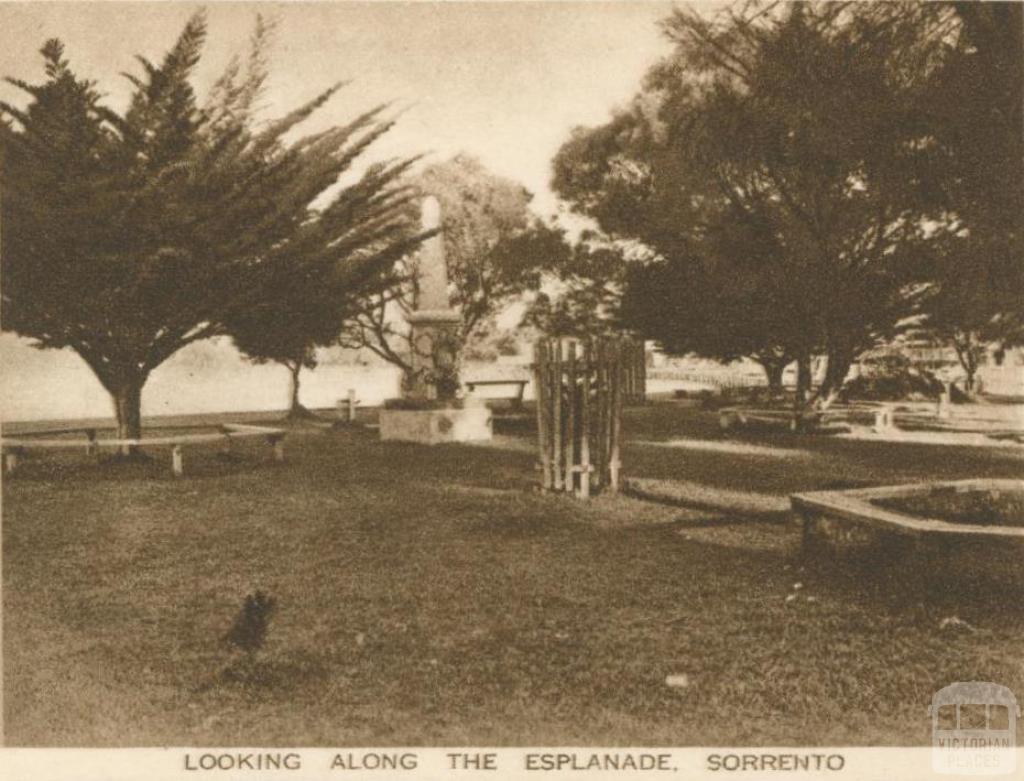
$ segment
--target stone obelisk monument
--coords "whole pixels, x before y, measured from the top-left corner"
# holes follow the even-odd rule
[[[416,269],[417,281],[414,309],[409,315],[411,350],[410,369],[403,384],[402,399],[386,401],[379,418],[381,439],[432,444],[492,439],[491,411],[481,404],[471,405],[457,398],[459,360],[462,344],[460,313],[450,307],[448,293],[448,280],[441,225],[440,205],[434,197],[424,200],[422,211],[422,226],[425,231],[439,231],[421,245]]]
[[[447,270],[441,224],[440,204],[432,195],[423,202],[421,217],[423,231],[439,231],[421,245],[417,267],[417,287],[414,309],[409,315],[412,371],[408,379],[405,395],[410,399],[433,400],[453,400],[458,384],[458,361],[461,348],[461,315],[449,305]]]

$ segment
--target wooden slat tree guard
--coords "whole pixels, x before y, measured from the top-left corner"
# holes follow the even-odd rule
[[[643,343],[627,338],[602,337],[593,339],[541,339],[535,345],[534,377],[540,465],[544,490],[569,492],[583,499],[600,490],[618,491],[620,479],[621,412],[624,404],[643,400],[645,381]]]
[[[642,404],[646,399],[646,353],[643,340],[623,340],[621,356],[623,363],[623,401],[627,404]]]

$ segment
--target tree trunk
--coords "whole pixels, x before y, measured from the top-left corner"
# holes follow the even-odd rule
[[[815,399],[815,406],[820,410],[826,409],[837,399],[846,379],[853,361],[853,351],[844,347],[834,346],[828,352],[826,369],[822,385]]]
[[[980,349],[972,334],[968,333],[954,335],[952,339],[953,345],[961,365],[965,372],[965,393],[970,394],[974,391],[976,374],[980,361]]]
[[[143,385],[145,381],[145,377],[136,377],[124,381],[111,393],[117,424],[117,439],[141,439],[141,394]],[[120,453],[125,456],[130,456],[138,452],[138,447],[134,445],[120,445]]]
[[[305,416],[307,411],[302,405],[299,400],[300,380],[300,375],[302,367],[301,362],[287,365],[291,374],[290,399],[288,418],[300,418]]]
[[[806,404],[810,393],[812,382],[812,366],[810,354],[806,354],[797,358],[797,370],[796,403],[800,409]]]
[[[973,394],[975,387],[975,376],[977,367],[972,365],[971,367],[965,369],[966,373],[965,384],[965,392],[969,395]]]
[[[773,358],[759,357],[755,359],[762,365],[766,375],[768,390],[770,396],[778,396],[782,394],[783,390],[783,376],[786,366],[790,363],[789,359],[781,359]]]
[[[312,412],[302,405],[299,399],[300,383],[300,376],[303,366],[301,361],[285,363],[291,374],[290,399],[289,410],[287,416],[287,420],[317,419],[317,415]]]
[[[149,373],[132,363],[118,364],[103,360],[91,351],[75,346],[74,349],[90,368],[100,383],[110,396],[117,427],[117,440],[140,440],[142,435],[141,420],[141,394]],[[125,457],[142,455],[138,445],[120,445],[119,450],[120,454]]]
[[[812,365],[810,353],[806,353],[797,357],[797,382],[794,400],[794,407],[793,430],[802,430],[804,426],[804,417],[812,383]]]

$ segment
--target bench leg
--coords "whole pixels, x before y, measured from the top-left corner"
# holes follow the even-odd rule
[[[172,458],[172,475],[175,477],[180,477],[184,475],[183,464],[183,455],[181,445],[174,445],[171,452]]]
[[[3,458],[4,462],[4,470],[7,475],[13,475],[17,469],[18,461],[18,454],[14,452],[9,452],[4,454]]]
[[[275,461],[280,462],[284,462],[284,445],[283,440],[278,439],[273,445],[274,453],[274,457]]]

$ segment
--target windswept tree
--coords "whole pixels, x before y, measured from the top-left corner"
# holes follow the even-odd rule
[[[935,71],[935,45],[922,44],[921,19],[903,16],[881,18],[871,9],[849,3],[738,3],[710,18],[692,10],[677,10],[662,24],[676,51],[652,69],[634,103],[602,127],[577,131],[556,156],[554,189],[614,236],[639,240],[674,270],[652,272],[701,286],[680,300],[659,299],[663,307],[650,315],[667,321],[662,337],[687,329],[688,303],[700,295],[753,324],[776,309],[786,319],[764,328],[724,328],[719,335],[736,341],[722,354],[770,352],[799,361],[802,392],[808,390],[811,355],[826,353],[829,365],[817,398],[832,399],[857,356],[888,335],[915,304],[929,240],[949,228],[939,204],[927,194],[934,171],[930,133],[918,119],[928,76]],[[675,340],[681,348],[710,352],[689,340]],[[757,311],[745,311],[742,300],[758,300]]]
[[[569,251],[561,231],[543,224],[528,208],[533,196],[520,184],[490,173],[477,159],[461,154],[450,160],[426,168],[412,182],[422,196],[436,196],[441,206],[442,230],[452,306],[460,312],[462,336],[466,341],[482,337],[489,321],[496,312],[525,291],[539,288],[544,270],[558,265]],[[345,328],[341,342],[346,347],[367,349],[406,372],[411,371],[409,333],[405,317],[416,304],[416,257],[408,256],[395,269],[396,284],[365,299]]]
[[[367,214],[378,214],[363,224],[363,240],[352,242],[346,254],[340,257],[327,253],[299,254],[285,262],[268,265],[262,284],[274,294],[229,316],[226,327],[238,349],[255,363],[275,362],[287,368],[291,377],[288,418],[295,419],[314,416],[300,403],[300,377],[302,369],[316,369],[318,348],[335,345],[347,324],[361,312],[367,301],[386,294],[401,282],[394,269],[428,235],[419,231],[413,207],[415,192],[412,188],[388,183],[396,172],[391,166],[377,164],[371,167],[347,195],[354,203],[361,202]]]
[[[189,20],[176,42],[158,64],[139,56],[141,75],[128,75],[135,89],[123,115],[104,105],[95,85],[75,75],[59,41],[51,40],[42,48],[46,77],[40,85],[13,80],[30,98],[26,108],[2,104],[3,191],[2,328],[30,338],[41,348],[71,348],[81,356],[113,399],[120,438],[137,439],[141,433],[141,393],[150,372],[187,344],[224,333],[249,312],[273,308],[282,278],[315,276],[330,267],[355,282],[369,278],[391,262],[396,235],[396,218],[408,193],[398,183],[412,161],[399,160],[369,169],[354,186],[338,188],[339,177],[352,169],[363,151],[392,127],[381,105],[346,124],[292,140],[299,125],[333,97],[341,85],[333,85],[279,120],[256,123],[257,101],[266,73],[264,53],[269,29],[258,22],[247,64],[233,59],[203,105],[190,84],[208,31],[202,12]]]

